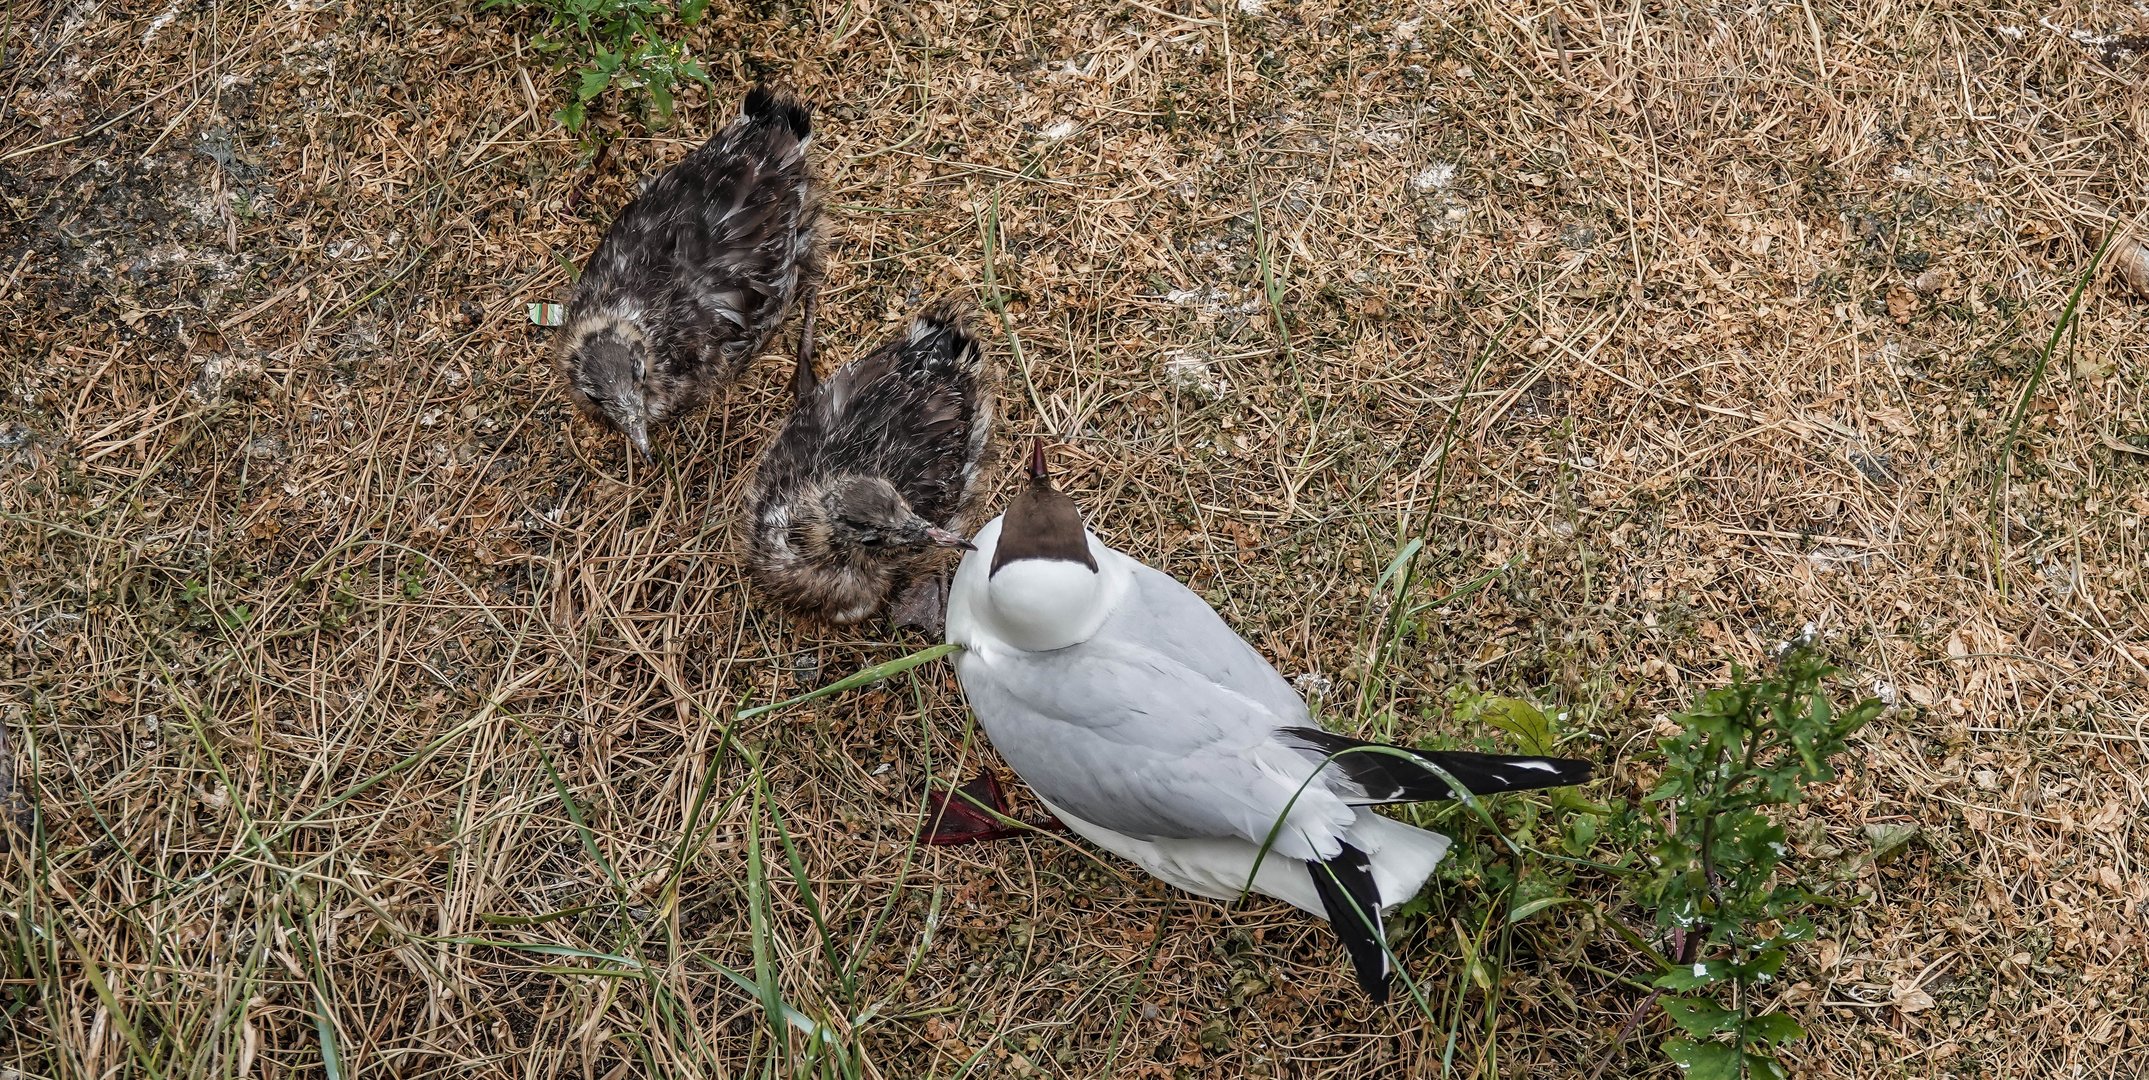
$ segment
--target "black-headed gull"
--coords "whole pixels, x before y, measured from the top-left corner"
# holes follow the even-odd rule
[[[1591,775],[1584,760],[1399,749],[1323,731],[1290,685],[1201,598],[1176,580],[1113,549],[1088,531],[1074,502],[1052,486],[1040,442],[1033,448],[1028,489],[976,535],[954,578],[947,613],[947,639],[963,647],[954,664],[967,700],[998,753],[1072,831],[1173,885],[1210,898],[1232,899],[1252,890],[1327,918],[1343,940],[1362,988],[1384,1001],[1391,972],[1381,916],[1420,890],[1451,843],[1447,837],[1378,815],[1370,806],[1453,798],[1437,766],[1476,795],[1578,783]]]

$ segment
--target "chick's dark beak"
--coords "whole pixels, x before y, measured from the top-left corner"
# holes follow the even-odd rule
[[[976,551],[975,545],[959,535],[943,528],[929,526],[926,530],[926,537],[934,544],[939,546],[956,548],[966,551]]]
[[[646,462],[653,462],[654,458],[646,423],[640,416],[633,416],[628,418],[624,426],[626,435],[630,443]]]

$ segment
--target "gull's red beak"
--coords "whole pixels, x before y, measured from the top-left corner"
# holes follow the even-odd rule
[[[1044,482],[1050,479],[1044,444],[1042,438],[1034,438],[1029,465],[1029,478],[1035,482]]]

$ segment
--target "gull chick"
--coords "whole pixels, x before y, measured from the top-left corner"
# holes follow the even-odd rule
[[[809,349],[800,353],[794,378],[794,411],[757,466],[751,499],[749,568],[758,588],[798,616],[837,626],[856,624],[879,611],[905,586],[891,614],[938,636],[944,589],[929,572],[935,547],[967,547],[963,532],[991,423],[993,402],[977,340],[950,306],[942,305],[916,317],[901,335],[819,382],[812,371]]]
[[[622,210],[587,263],[575,290],[555,350],[569,394],[585,413],[624,435],[642,456],[650,456],[650,430],[689,409],[741,374],[803,292],[806,299],[800,350],[811,350],[812,294],[819,275],[815,233],[817,215],[805,155],[811,128],[806,104],[757,87],[746,96],[742,114],[676,164],[645,182],[639,195]]]
[[[1319,729],[1290,685],[1203,600],[1178,581],[1104,544],[1086,528],[1077,505],[1050,483],[1041,442],[1033,449],[1029,484],[1003,515],[982,527],[956,573],[947,607],[947,640],[963,647],[954,664],[968,702],[1000,755],[1071,830],[1176,887],[1207,897],[1232,900],[1250,889],[1327,918],[1344,943],[1359,983],[1375,1001],[1384,1001],[1391,973],[1382,916],[1420,890],[1449,846],[1448,837],[1378,815],[1373,806],[1454,798],[1442,771],[1476,795],[1587,781],[1591,766],[1580,760],[1417,750],[1371,743]]]

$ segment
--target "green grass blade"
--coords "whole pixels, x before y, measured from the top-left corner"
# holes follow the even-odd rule
[[[929,647],[896,659],[867,668],[816,690],[781,701],[741,710],[735,716],[736,720],[743,721],[878,682],[959,651],[961,646],[949,643]]]
[[[2083,294],[2119,235],[2116,227],[2107,231],[2082,272],[2077,277],[2064,306],[2035,362],[2012,411],[2001,445],[1988,506],[1989,528],[1992,534],[1995,582],[2003,599],[2008,595],[2004,559],[2005,534],[2002,505],[2022,424],[2047,371],[2052,356],[2062,339],[2076,322]]]
[[[774,1041],[773,1052],[781,1057],[788,1042],[783,1030],[788,1024],[777,980],[777,973],[771,947],[772,937],[760,821],[766,804],[765,774],[760,763],[756,760],[752,779],[753,797],[747,828],[748,917],[754,975],[754,994],[762,1005],[770,1034]]]
[[[983,256],[981,264],[985,304],[996,314],[1006,335],[1017,370],[1021,374],[1036,417],[1042,422],[1048,422],[1052,413],[1047,411],[1032,379],[1019,335],[1007,310],[1007,296],[997,279],[996,258],[1000,245],[1000,194],[996,190],[987,212],[979,217]]]
[[[314,1006],[312,1017],[315,1025],[324,1072],[328,1080],[341,1080],[345,1073],[343,1068],[340,1044],[327,1001],[316,985],[313,992]]]
[[[769,807],[770,819],[786,857],[787,866],[811,921],[815,927],[829,970],[838,978],[847,996],[853,988],[847,969],[840,959],[818,898],[781,810],[772,803]]]

